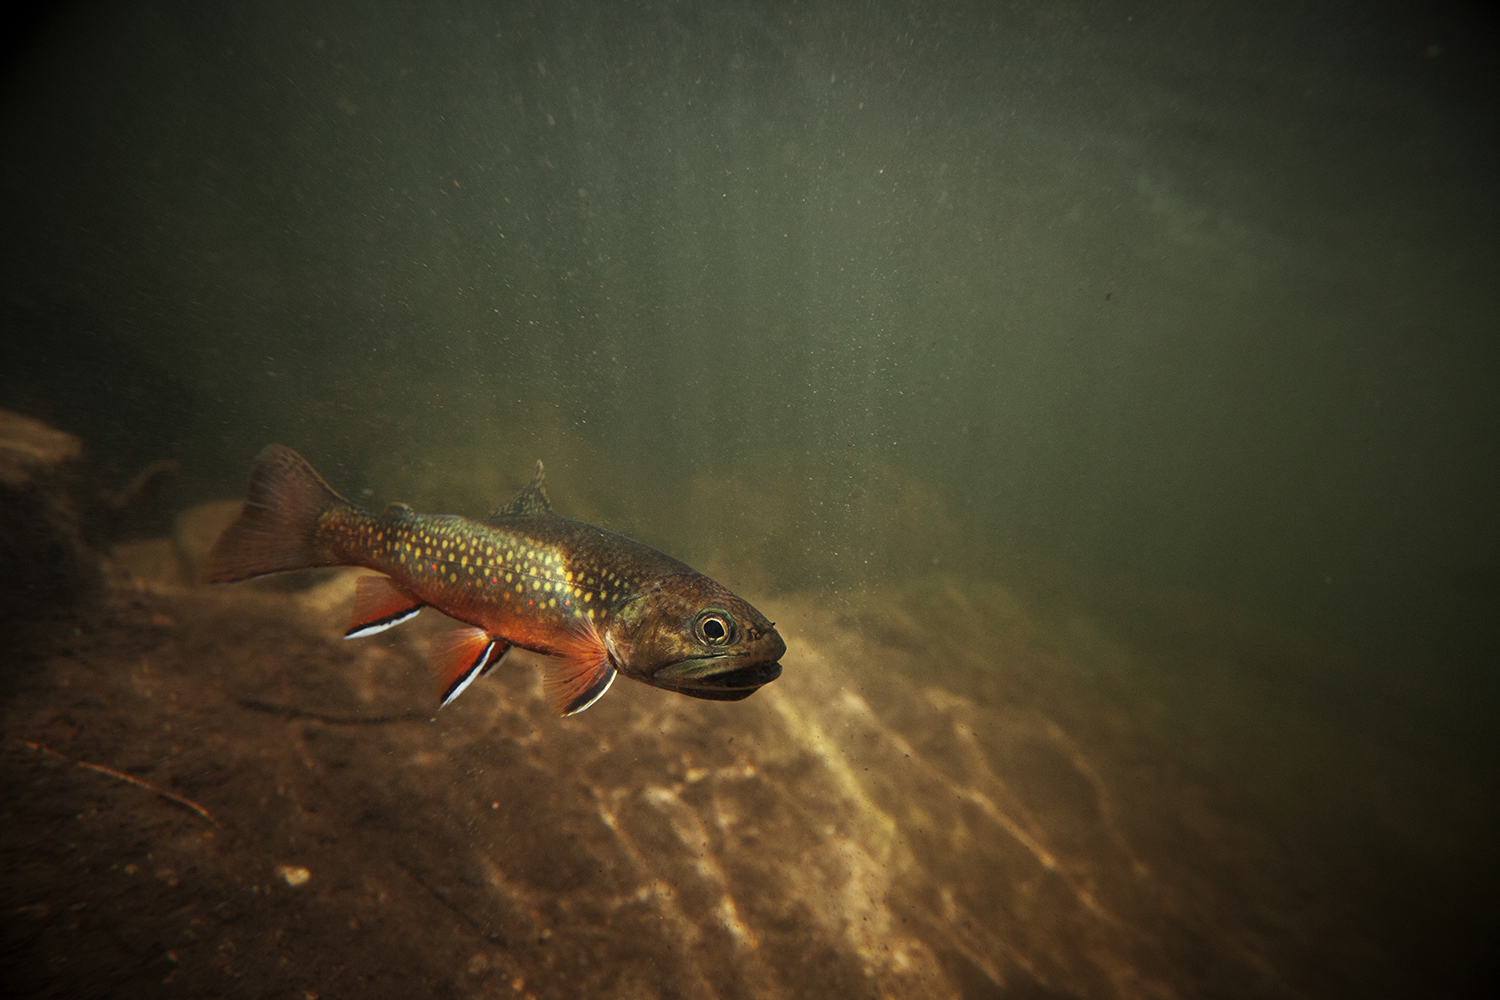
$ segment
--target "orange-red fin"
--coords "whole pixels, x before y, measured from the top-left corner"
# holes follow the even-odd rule
[[[369,575],[358,578],[354,606],[349,626],[344,635],[346,639],[359,638],[375,634],[408,620],[418,614],[426,604],[397,585],[388,577],[381,575]]]
[[[209,554],[205,582],[227,583],[276,572],[331,564],[318,552],[315,541],[320,517],[327,510],[351,507],[292,449],[279,445],[269,445],[259,454],[253,467],[246,500],[240,516],[224,532]]]
[[[554,710],[564,717],[583,711],[605,694],[615,678],[616,670],[610,653],[591,620],[577,621],[560,643],[544,678],[544,690]]]
[[[452,631],[439,638],[430,658],[439,682],[441,706],[447,706],[507,651],[509,645],[504,639],[496,639],[483,629],[471,627]]]

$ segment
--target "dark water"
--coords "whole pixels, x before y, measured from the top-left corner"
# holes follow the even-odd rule
[[[1260,963],[1277,970],[1277,941],[1300,939],[1301,957],[1268,979],[1304,995],[1354,995],[1362,962],[1433,996],[1475,989],[1495,971],[1495,868],[1500,569],[1500,395],[1495,23],[1473,8],[1346,5],[758,4],[652,4],[64,6],[39,16],[9,54],[3,93],[3,358],[0,404],[80,435],[101,481],[117,486],[159,457],[181,465],[170,494],[111,541],[166,535],[178,510],[239,494],[250,459],[269,440],[296,446],[349,496],[480,514],[516,488],[539,456],[566,512],[648,540],[757,596],[825,612],[957,693],[1003,713],[1018,695],[965,656],[1028,624],[1093,690],[1099,715],[1130,719],[1132,753],[1194,775],[1232,821],[1321,871],[1319,912],[1363,943],[1322,979],[1306,922],[1265,931]],[[998,954],[1031,954],[1002,936],[941,967],[963,995],[1020,994]],[[1158,978],[1174,996],[1236,994],[1180,954]],[[1145,995],[1152,975],[1083,987],[1024,964],[1037,988],[1082,995]],[[1022,752],[993,758],[1041,774]]]

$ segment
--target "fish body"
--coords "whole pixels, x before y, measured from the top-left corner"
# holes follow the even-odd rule
[[[713,580],[653,548],[614,533],[551,513],[540,464],[531,485],[482,523],[451,515],[426,515],[396,503],[377,515],[342,499],[293,449],[271,444],[256,459],[243,512],[219,539],[208,560],[207,582],[232,582],[276,572],[319,566],[363,566],[383,575],[360,577],[347,638],[370,635],[406,621],[428,605],[467,625],[437,643],[434,662],[445,706],[515,646],[554,657],[544,683],[551,703],[562,716],[582,711],[604,694],[618,673],[663,689],[711,700],[740,700],[780,675],[785,645],[771,622],[747,602]]]

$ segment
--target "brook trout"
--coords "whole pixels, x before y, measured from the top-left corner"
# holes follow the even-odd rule
[[[329,566],[362,566],[384,575],[360,577],[347,638],[366,637],[411,619],[428,605],[467,625],[438,642],[434,656],[442,705],[447,705],[516,646],[554,657],[543,684],[553,708],[563,717],[585,710],[605,693],[618,673],[661,689],[710,700],[739,701],[780,675],[785,644],[772,623],[751,605],[711,579],[643,543],[551,513],[540,461],[532,483],[482,523],[456,516],[420,514],[400,503],[376,515],[342,499],[292,448],[270,444],[255,461],[242,514],[224,532],[210,554],[205,580],[224,584],[282,571]]]

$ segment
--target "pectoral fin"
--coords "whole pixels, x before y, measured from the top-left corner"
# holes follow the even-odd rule
[[[555,654],[544,678],[544,690],[554,710],[564,717],[583,711],[604,695],[612,683],[617,672],[605,643],[591,621],[584,620],[575,623]]]
[[[350,623],[344,637],[350,639],[373,635],[408,620],[418,614],[425,604],[397,585],[388,577],[381,575],[367,575],[359,578],[356,585],[355,601]]]

